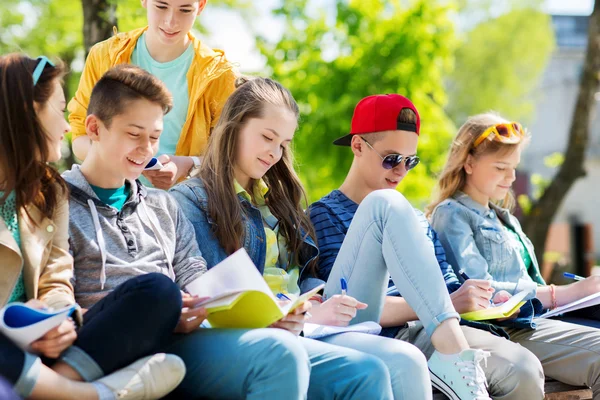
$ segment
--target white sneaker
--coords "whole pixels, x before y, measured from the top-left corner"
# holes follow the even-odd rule
[[[116,399],[131,400],[153,400],[163,397],[176,388],[183,379],[185,375],[186,370],[184,362],[177,356],[169,354],[160,353],[139,360],[126,367],[112,373],[96,381],[108,387],[115,395]]]
[[[487,390],[487,383],[484,372],[480,364],[483,360],[484,364],[491,353],[482,350],[468,349],[458,354],[449,355],[445,355],[435,351],[428,362],[432,384],[439,390],[452,400],[490,400]]]

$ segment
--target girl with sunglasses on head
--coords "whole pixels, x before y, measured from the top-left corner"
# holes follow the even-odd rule
[[[542,278],[532,244],[523,232],[518,220],[510,213],[515,201],[510,187],[515,180],[515,171],[520,161],[522,149],[529,142],[529,137],[519,123],[508,121],[496,114],[488,113],[470,118],[461,128],[451,148],[449,158],[439,180],[437,198],[429,207],[433,227],[438,233],[454,267],[463,269],[470,278],[489,279],[496,290],[505,290],[512,294],[527,289],[541,301],[544,309],[552,309],[600,292],[600,276],[591,276],[584,280],[561,286],[547,285]],[[563,320],[600,328],[600,307],[590,307],[564,315]]]
[[[61,308],[75,304],[73,289],[73,259],[69,252],[68,211],[68,196],[66,184],[57,171],[46,163],[60,160],[63,137],[70,128],[64,117],[65,99],[61,84],[65,70],[61,64],[54,65],[46,56],[34,59],[18,54],[0,56],[0,267],[0,308],[11,302],[25,302],[35,308]],[[160,398],[176,387],[183,378],[186,369],[181,359],[171,355],[159,354],[151,356],[163,336],[170,335],[179,319],[180,308],[177,304],[161,307],[161,315],[155,319],[155,331],[141,338],[132,336],[140,332],[134,327],[158,312],[154,307],[148,312],[132,311],[128,301],[136,298],[140,302],[153,299],[138,285],[97,309],[82,314],[79,309],[73,317],[81,325],[77,330],[73,320],[67,320],[32,343],[28,351],[24,351],[0,332],[0,375],[8,381],[19,396],[35,399],[149,399]],[[157,285],[147,282],[149,291],[158,291],[156,305],[165,301],[163,295],[171,293],[179,297],[179,289],[167,278],[156,278]]]
[[[523,232],[518,221],[509,211],[514,203],[511,188],[523,148],[530,139],[519,123],[509,121],[494,113],[486,113],[469,118],[459,131],[451,146],[447,162],[440,176],[436,198],[428,208],[428,214],[446,252],[448,260],[456,270],[462,269],[468,278],[489,280],[494,289],[512,294],[525,290],[541,301],[544,309],[552,309],[600,291],[600,277],[591,277],[586,280],[563,286],[546,285],[541,276],[532,244]],[[534,329],[505,328],[511,340],[530,350],[541,362],[546,376],[574,385],[584,385],[592,388],[595,400],[600,399],[600,331],[598,327],[598,308],[583,309],[574,316],[564,316],[561,320],[534,318]]]

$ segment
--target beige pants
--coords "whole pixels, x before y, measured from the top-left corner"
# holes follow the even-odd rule
[[[507,331],[511,337],[511,341],[518,343],[529,350],[538,357],[542,364],[546,376],[571,385],[591,387],[594,400],[600,400],[600,329],[567,323],[562,321],[537,318],[535,321],[537,325],[537,330],[523,330],[511,329]]]
[[[506,329],[512,339],[509,341],[478,329],[461,326],[467,340],[472,348],[481,349],[491,353],[484,368],[489,387],[490,395],[495,399],[521,399],[534,400],[543,398],[544,375],[565,383],[577,386],[587,386],[592,388],[594,400],[600,400],[600,329],[572,324],[556,320],[550,320],[537,318],[537,330],[517,329]],[[413,343],[429,358],[434,349],[420,322],[410,324],[399,332],[395,338]]]

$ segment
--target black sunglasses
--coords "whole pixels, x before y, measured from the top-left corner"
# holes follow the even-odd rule
[[[420,161],[419,157],[415,155],[411,156],[406,156],[399,154],[389,154],[385,156],[385,157],[378,153],[368,141],[362,137],[361,138],[382,160],[382,167],[387,170],[393,169],[404,161],[405,167],[407,171],[412,169],[418,165]]]

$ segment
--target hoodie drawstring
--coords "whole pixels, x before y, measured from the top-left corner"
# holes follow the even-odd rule
[[[88,199],[87,202],[90,208],[95,229],[96,233],[96,236],[101,255],[102,265],[100,279],[101,286],[101,290],[104,290],[104,286],[106,282],[106,247],[100,223],[97,210],[94,203],[92,199]]]
[[[143,197],[140,197],[141,210],[142,210],[149,222],[150,226],[160,245],[167,262],[169,270],[169,277],[175,282],[175,276],[174,269],[168,255],[166,251],[167,247],[163,237],[156,225],[154,221],[151,217],[149,212],[145,201]]]

